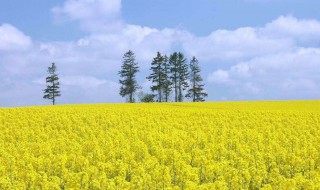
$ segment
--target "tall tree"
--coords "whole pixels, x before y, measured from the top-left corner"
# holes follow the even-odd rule
[[[179,85],[178,87],[179,77],[179,71],[178,58],[178,54],[177,52],[173,52],[175,53],[171,54],[169,59],[170,69],[171,74],[170,78],[173,86],[174,92],[175,102],[178,102],[178,91]]]
[[[56,63],[52,63],[52,65],[50,68],[49,66],[47,71],[49,75],[50,76],[46,77],[47,88],[42,91],[44,91],[44,95],[43,98],[51,100],[53,105],[55,105],[56,101],[56,97],[57,97],[61,96],[61,92],[59,90],[60,86],[58,74],[57,76],[56,72],[57,68],[55,64]]]
[[[170,76],[174,90],[175,98],[175,102],[182,102],[183,100],[183,92],[188,86],[188,81],[187,83],[188,77],[188,66],[186,63],[186,59],[182,53],[180,52],[174,52],[174,53],[170,55],[169,64],[170,64],[171,72],[171,76]]]
[[[168,102],[171,91],[171,86],[172,84],[170,78],[170,72],[171,74],[169,60],[167,56],[165,54],[163,61],[163,67],[164,79],[164,83],[162,89],[163,87],[164,97],[164,101],[167,102]]]
[[[120,95],[123,97],[127,97],[127,101],[131,103],[135,102],[134,95],[136,91],[140,88],[137,83],[136,77],[136,73],[140,71],[139,70],[138,64],[135,60],[135,56],[133,52],[130,50],[124,54],[123,59],[123,63],[121,67],[121,70],[117,73],[121,76],[119,81],[121,85],[120,91]]]
[[[188,87],[188,79],[189,75],[188,70],[187,60],[181,52],[179,52],[178,55],[178,60],[177,58],[178,64],[178,70],[179,80],[178,97],[178,101],[181,102],[183,101],[183,96],[184,98],[183,91],[185,91]]]
[[[204,84],[202,84],[203,80],[200,74],[201,70],[199,64],[198,65],[198,61],[194,56],[190,62],[190,79],[191,87],[188,91],[187,95],[186,96],[187,98],[191,98],[193,102],[202,102],[206,100],[204,98],[208,96],[208,94],[204,92]]]
[[[164,68],[163,70],[164,64],[164,58],[159,51],[158,53],[157,51],[157,55],[153,60],[151,64],[151,69],[149,69],[153,72],[146,78],[154,84],[151,87],[152,92],[157,91],[158,101],[161,102],[163,101],[162,93],[166,78],[165,77]]]

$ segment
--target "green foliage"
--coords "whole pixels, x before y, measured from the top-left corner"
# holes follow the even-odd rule
[[[175,52],[171,54],[169,58],[165,55],[163,55],[159,52],[157,52],[157,56],[152,59],[150,70],[151,70],[151,74],[145,78],[152,82],[151,89],[152,92],[156,92],[152,98],[152,102],[157,97],[156,102],[168,102],[171,93],[173,90],[174,98],[174,102],[183,102],[183,98],[186,97],[192,99],[193,102],[201,102],[206,100],[204,98],[208,96],[208,95],[204,90],[203,80],[200,75],[200,68],[198,64],[198,60],[194,57],[192,59],[189,66],[187,63],[187,60],[182,52]],[[121,86],[120,93],[121,97],[128,96],[128,102],[134,102],[133,94],[140,88],[137,84],[135,75],[139,70],[134,55],[132,51],[128,51],[124,56],[124,60],[123,62],[122,69],[119,73],[122,79],[120,81]],[[186,95],[184,95],[186,90],[189,88],[189,84],[191,86]],[[151,94],[148,101],[151,100]],[[143,98],[139,97],[140,101]]]
[[[138,98],[139,98],[140,102],[146,102],[144,103],[149,102],[155,102],[155,99],[156,95],[149,93],[144,93],[143,91],[139,91],[137,94]]]
[[[123,63],[121,67],[121,70],[117,73],[119,74],[121,79],[119,81],[121,85],[120,91],[120,95],[123,97],[127,97],[127,101],[131,103],[135,102],[134,99],[134,95],[136,91],[140,88],[137,83],[136,77],[136,73],[140,71],[139,70],[138,64],[135,60],[135,56],[133,52],[130,50],[124,54],[123,59]]]
[[[146,94],[141,98],[141,102],[150,103],[150,102],[154,102],[154,99],[155,95],[153,94]]]
[[[149,69],[153,72],[146,78],[154,84],[151,88],[152,92],[156,91],[158,99],[156,100],[159,102],[168,102],[171,91],[171,78],[170,80],[171,69],[168,58],[166,55],[161,55],[161,53],[157,51],[157,55],[153,60],[151,64],[151,68]]]
[[[48,67],[48,71],[47,71],[49,75],[50,76],[46,77],[47,88],[43,90],[44,94],[43,98],[46,99],[52,100],[52,104],[55,105],[56,100],[56,96],[57,97],[61,96],[60,86],[58,74],[57,76],[56,71],[57,69],[55,63],[54,64],[53,62],[51,67]]]
[[[198,61],[194,56],[190,62],[190,77],[191,87],[188,91],[188,92],[186,96],[187,98],[191,98],[193,102],[201,102],[205,101],[204,98],[208,96],[208,94],[204,92],[204,84],[202,84],[203,80],[200,74],[200,70],[201,71],[199,66]]]
[[[178,101],[181,102],[183,101],[183,91],[187,89],[188,87],[188,79],[189,75],[188,70],[187,60],[182,53],[179,52],[178,54],[179,74],[179,88]]]
[[[170,79],[170,73],[171,75],[169,60],[167,56],[165,54],[163,61],[163,68],[164,78],[164,82],[162,86],[162,89],[164,93],[164,101],[167,102],[168,102],[170,94],[172,90],[172,83]]]
[[[181,52],[174,52],[174,53],[170,55],[169,63],[170,65],[171,70],[171,75],[170,77],[173,85],[175,97],[175,102],[182,102],[183,100],[183,92],[188,86],[187,79],[188,81],[188,66],[186,63],[187,60]]]
[[[157,52],[157,55],[153,60],[151,64],[151,69],[149,69],[153,72],[146,78],[154,84],[151,87],[152,92],[157,91],[158,101],[161,102],[163,101],[163,94],[162,94],[165,83],[167,79],[166,78],[166,74],[164,69],[165,67],[164,63],[165,58],[162,56],[160,52]]]
[[[169,62],[171,75],[170,78],[171,79],[174,91],[175,102],[179,101],[178,100],[178,64],[177,60],[178,54],[179,53],[175,52],[174,53],[170,55]]]

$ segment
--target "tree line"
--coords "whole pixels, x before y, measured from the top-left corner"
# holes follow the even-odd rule
[[[182,52],[174,52],[168,57],[167,55],[163,55],[158,51],[156,57],[153,58],[150,69],[151,73],[150,75],[146,77],[152,84],[150,88],[153,94],[140,94],[140,102],[169,102],[172,94],[175,102],[183,102],[184,98],[188,98],[195,102],[200,102],[205,101],[205,99],[208,95],[204,90],[203,80],[200,74],[201,70],[197,59],[194,56],[188,64],[187,60]],[[117,73],[120,77],[119,83],[121,85],[119,94],[127,99],[127,102],[133,103],[136,102],[135,96],[137,92],[141,88],[138,84],[136,76],[139,71],[139,67],[134,53],[130,50],[123,55],[123,60],[120,71]],[[47,70],[48,74],[46,78],[47,87],[43,90],[44,94],[43,98],[51,101],[54,106],[56,102],[56,98],[61,96],[59,77],[56,72],[57,68],[54,62]]]
[[[168,102],[171,94],[174,96],[174,102],[183,102],[184,98],[188,98],[195,102],[203,102],[208,95],[205,91],[203,80],[200,74],[201,71],[198,60],[194,56],[189,63],[182,52],[174,52],[168,57],[167,55],[163,55],[158,51],[157,54],[152,60],[150,70],[151,74],[145,78],[152,82],[151,91],[155,94],[147,94],[139,99],[143,102]],[[130,50],[124,54],[121,69],[118,73],[121,76],[119,81],[121,85],[120,91],[120,95],[127,98],[127,102],[133,103],[135,100],[134,96],[141,87],[138,85],[136,76],[139,71],[138,63],[136,61],[135,54]]]

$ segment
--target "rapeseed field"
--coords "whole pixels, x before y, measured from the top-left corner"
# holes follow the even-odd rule
[[[0,109],[0,189],[201,189],[320,189],[320,101],[291,101],[273,102],[264,102],[183,103],[147,104],[111,104],[47,106]]]

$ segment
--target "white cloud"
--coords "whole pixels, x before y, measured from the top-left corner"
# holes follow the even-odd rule
[[[80,87],[84,89],[89,89],[96,88],[106,83],[107,83],[107,81],[102,79],[99,79],[95,77],[89,76],[63,76],[65,77],[61,77],[61,82],[63,85],[72,86],[76,86]]]
[[[215,80],[207,80],[210,82],[222,82],[229,85],[225,87],[235,93],[251,95],[252,94],[261,94],[262,97],[269,97],[275,99],[278,97],[285,97],[289,98],[300,97],[317,98],[320,94],[320,78],[318,68],[320,68],[320,48],[298,48],[300,49],[287,53],[279,53],[251,59],[250,61],[242,62],[233,66],[227,70],[219,70],[214,72],[209,76],[222,76],[221,78],[225,80],[218,81],[219,77]],[[222,77],[224,76],[228,76],[228,81]],[[230,85],[230,80],[234,83]]]
[[[3,84],[3,80],[1,81],[0,86],[1,91],[0,96],[0,101],[1,107],[12,106],[19,106],[38,105],[42,105],[47,103],[42,98],[43,95],[42,90],[42,85],[31,83],[27,81],[13,79],[9,79],[10,81],[9,83]]]
[[[67,104],[74,103],[98,103],[115,102],[119,102],[123,101],[119,94],[119,88],[120,88],[119,84],[113,81],[104,80],[98,79],[92,79],[95,77],[90,77],[86,76],[85,78],[91,78],[89,82],[80,82],[80,84],[76,84],[76,83],[73,79],[69,81],[71,85],[62,85],[61,91],[63,92],[63,96],[60,98],[60,102],[63,103]],[[97,86],[93,86],[85,87],[85,85],[92,85],[92,84]],[[63,80],[60,81],[63,82]]]
[[[13,26],[9,24],[4,24],[0,25],[0,50],[2,51],[21,50],[25,50],[31,47],[32,43],[32,42],[29,36],[27,36],[22,32]]]
[[[220,70],[220,69],[212,73],[208,76],[208,81],[214,83],[222,83],[226,84],[230,82],[229,76],[229,72],[222,70]]]
[[[57,7],[53,8],[53,12],[58,12],[58,14],[65,14],[70,17],[70,19],[76,20],[89,19],[94,19],[96,18],[101,19],[101,17],[118,15],[120,14],[121,4],[121,0],[107,0],[109,1],[101,0],[68,0],[64,3],[63,7]]]
[[[249,93],[252,94],[258,94],[263,90],[255,84],[251,82],[248,82],[244,84],[244,90]]]
[[[184,48],[191,54],[197,55],[200,59],[205,60],[219,59],[226,60],[236,60],[245,59],[266,54],[270,54],[275,53],[281,51],[285,51],[290,50],[293,46],[293,41],[290,39],[279,39],[269,38],[259,33],[259,29],[247,27],[245,28],[240,28],[236,30],[232,31],[224,30],[219,30],[212,33],[206,37],[195,37],[189,41],[184,42]]]
[[[298,43],[309,43],[314,41],[318,42],[319,45],[320,41],[320,23],[318,20],[312,19],[302,19],[300,20],[290,15],[286,16],[282,16],[268,24],[260,32],[264,35],[269,38],[280,39],[293,39]]]
[[[294,91],[305,91],[307,90],[308,92],[319,93],[319,88],[320,86],[315,82],[317,81],[308,78],[304,78],[294,79],[289,78],[285,80],[284,80],[282,84],[280,85],[285,89],[283,90]]]
[[[249,27],[245,27],[234,30],[219,30],[212,32],[209,36],[199,37],[194,36],[189,40],[182,42],[185,50],[192,55],[197,55],[200,60],[225,60],[238,61],[280,52],[289,52],[297,47],[302,46],[306,47],[313,46],[319,46],[320,42],[320,21],[312,19],[306,20],[300,20],[290,15],[288,16],[282,16],[260,28]]]
[[[123,24],[120,18],[121,8],[121,0],[66,0],[63,6],[59,7],[53,7],[52,11],[58,21],[66,20],[73,21],[78,21],[83,29],[91,31],[114,31],[119,28]]]

